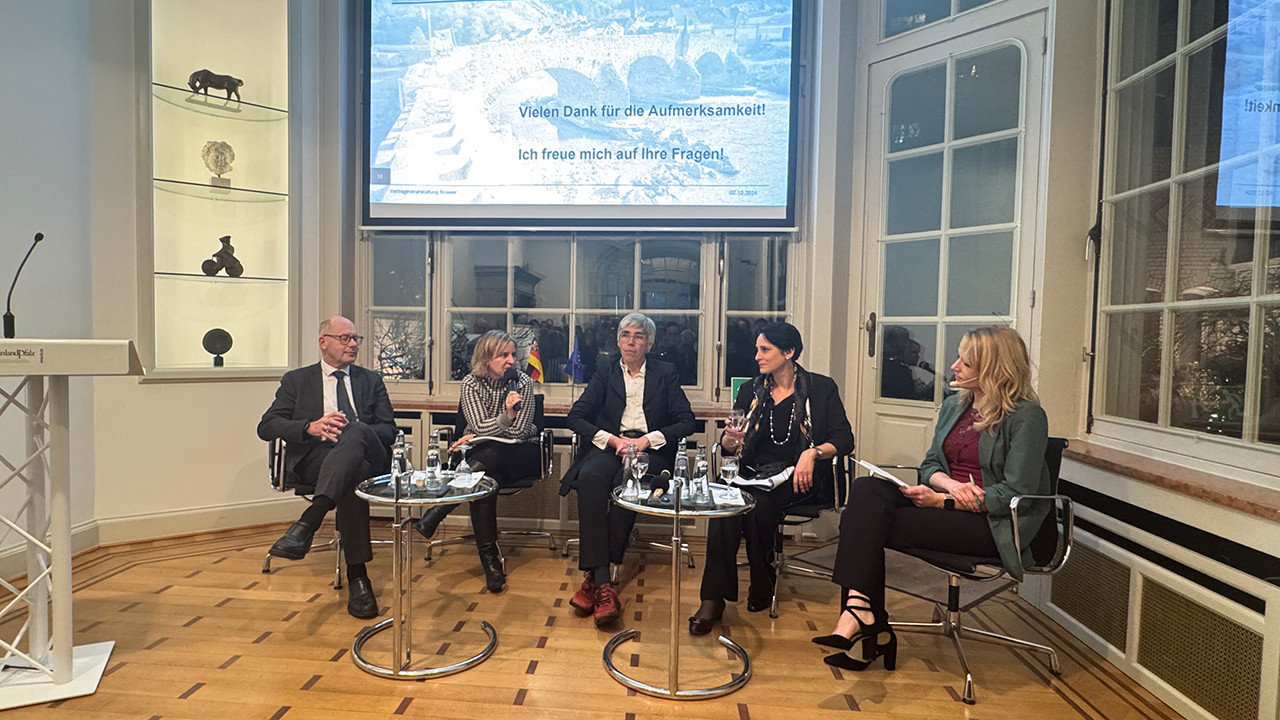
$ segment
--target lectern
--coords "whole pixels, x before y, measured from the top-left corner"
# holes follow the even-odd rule
[[[16,463],[0,454],[6,474],[0,484],[0,489],[17,479],[26,485],[26,502],[9,518],[0,513],[1,535],[19,535],[26,545],[26,584],[21,589],[0,577],[0,583],[10,596],[0,603],[0,622],[25,615],[13,637],[0,637],[4,656],[0,668],[0,710],[94,693],[115,643],[109,641],[75,648],[73,640],[70,503],[68,378],[72,376],[143,375],[142,367],[131,340],[0,339],[1,415],[11,410],[25,415],[25,453]]]

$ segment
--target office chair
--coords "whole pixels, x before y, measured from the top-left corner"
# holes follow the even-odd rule
[[[546,427],[544,408],[544,394],[534,394],[534,424],[538,432],[539,460],[536,466],[529,467],[526,473],[513,480],[512,485],[498,489],[498,497],[512,497],[531,487],[537,482],[551,475],[553,462],[553,432]],[[461,437],[465,432],[466,422],[459,404],[452,433],[447,429],[438,430],[436,434],[436,442],[443,440],[447,443],[456,437]],[[553,551],[558,549],[551,532],[535,530],[499,530],[499,536],[536,537],[543,538],[547,541],[549,549]],[[470,533],[455,537],[428,541],[425,559],[429,564],[433,561],[432,552],[434,548],[474,540],[474,534]]]
[[[975,703],[973,678],[960,639],[1010,646],[1045,653],[1049,658],[1051,673],[1061,675],[1057,652],[1048,646],[996,633],[963,626],[962,614],[1011,586],[1017,586],[1018,582],[1009,577],[999,558],[969,556],[939,551],[908,548],[890,548],[896,551],[918,559],[948,576],[947,603],[900,588],[895,589],[934,603],[933,622],[890,622],[894,630],[937,634],[951,639],[965,677],[962,701],[971,705]],[[1068,443],[1067,439],[1050,437],[1045,454],[1051,481],[1050,494],[1015,496],[1010,502],[1016,546],[1023,547],[1018,530],[1018,512],[1024,502],[1053,502],[1051,511],[1030,543],[1035,566],[1021,568],[1026,575],[1051,575],[1061,568],[1070,554],[1074,525],[1074,509],[1071,498],[1057,493],[1062,454]],[[963,605],[960,597],[960,578],[980,582],[1004,581]],[[919,469],[893,465],[880,467]]]

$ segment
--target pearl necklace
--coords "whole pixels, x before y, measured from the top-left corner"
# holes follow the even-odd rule
[[[768,414],[769,420],[769,438],[776,446],[785,446],[790,442],[793,428],[795,424],[797,402],[793,393],[791,397],[792,401],[792,405],[790,417],[787,427],[787,432],[785,438],[780,441],[776,438],[774,427],[774,408],[776,408],[776,404],[770,410]]]

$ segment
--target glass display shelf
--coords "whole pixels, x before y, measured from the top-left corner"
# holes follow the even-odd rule
[[[194,197],[239,202],[283,202],[288,200],[288,195],[283,193],[245,188],[213,186],[209,184],[159,178],[153,178],[154,185],[157,190]]]
[[[222,97],[226,91],[211,90],[211,94],[206,95],[202,92],[195,92],[187,88],[173,86],[161,83],[153,83],[153,95],[156,99],[178,107],[211,116],[250,122],[277,122],[286,120],[288,115],[287,110],[259,104]]]
[[[155,271],[156,277],[164,277],[185,278],[203,281],[209,281],[222,283],[226,282],[233,283],[237,282],[256,281],[274,283],[288,283],[287,278],[243,275],[239,277],[234,277],[222,275],[216,275],[212,276],[201,273],[190,273],[166,271]]]

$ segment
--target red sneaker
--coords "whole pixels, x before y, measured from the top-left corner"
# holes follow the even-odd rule
[[[585,617],[592,614],[596,607],[596,599],[597,589],[593,581],[591,573],[589,571],[581,586],[574,594],[569,602],[575,613],[579,617]]]
[[[597,627],[604,627],[614,622],[621,616],[621,604],[613,584],[603,584],[596,589],[596,594],[594,612],[594,620]]]

